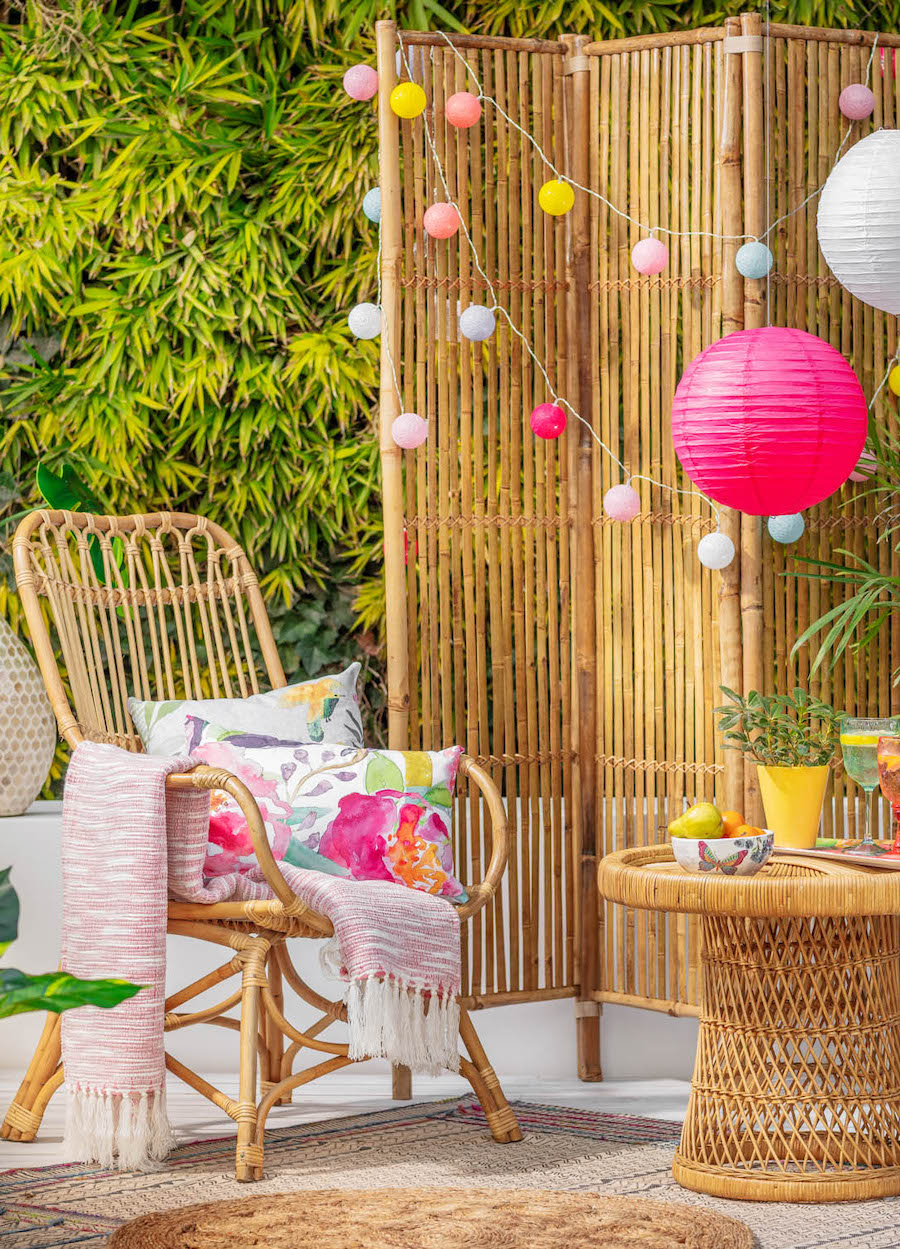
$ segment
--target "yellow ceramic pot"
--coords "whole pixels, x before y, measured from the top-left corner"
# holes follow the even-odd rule
[[[829,771],[828,765],[809,767],[793,767],[758,765],[759,786],[765,811],[767,828],[773,831],[776,848],[780,846],[808,849],[815,847]]]

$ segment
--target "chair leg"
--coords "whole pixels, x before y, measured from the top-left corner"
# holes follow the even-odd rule
[[[263,1178],[263,1147],[255,1143],[257,1112],[257,1042],[259,1026],[259,1005],[260,987],[267,984],[265,971],[267,955],[270,947],[269,941],[262,937],[254,939],[252,946],[243,952],[242,992],[240,1026],[240,1072],[237,1117],[236,1179],[242,1183]]]
[[[36,1137],[46,1105],[55,1088],[47,1089],[53,1079],[61,1058],[60,1037],[60,1015],[48,1013],[42,1034],[25,1076],[0,1128],[0,1137],[21,1143],[31,1143]]]
[[[268,1074],[266,1087],[262,1087],[263,1097],[268,1092],[270,1087],[281,1079],[281,1068],[284,1051],[284,1037],[274,1020],[264,1011],[264,1027],[268,1057]],[[278,1009],[283,1013],[284,1008],[283,995],[283,981],[281,968],[276,956],[276,950],[272,949],[269,953],[266,966],[266,972],[271,995]],[[293,1101],[290,1090],[277,1100],[277,1105],[288,1105]]]
[[[471,1058],[471,1065],[463,1063],[462,1070],[470,1082],[480,1102],[493,1137],[498,1143],[509,1143],[522,1141],[522,1133],[514,1114],[507,1101],[495,1072],[489,1062],[467,1010],[460,1008],[460,1035]]]

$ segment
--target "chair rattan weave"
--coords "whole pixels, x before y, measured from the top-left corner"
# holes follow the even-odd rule
[[[39,510],[20,522],[13,545],[16,579],[40,667],[62,734],[73,747],[83,739],[112,743],[136,752],[143,749],[127,711],[127,698],[162,699],[247,696],[263,688],[284,686],[285,680],[258,581],[242,549],[217,524],[190,514],[162,513],[117,517]],[[230,1028],[240,1033],[240,1082],[237,1102],[168,1054],[167,1069],[223,1109],[237,1124],[236,1176],[240,1181],[262,1178],[264,1128],[271,1106],[289,1100],[292,1089],[351,1063],[346,1044],[322,1039],[323,1031],[346,1016],[342,1004],[325,998],[303,982],[290,959],[287,938],[331,936],[330,921],[301,904],[280,874],[267,840],[262,817],[247,787],[226,770],[201,767],[168,778],[169,787],[226,791],[238,802],[247,820],[258,862],[276,897],[272,901],[207,905],[170,903],[168,931],[224,947],[229,957],[221,966],[172,995],[166,1002],[166,1032],[201,1023]],[[2,1126],[4,1138],[33,1141],[50,1098],[62,1082],[58,1016],[48,1016],[40,1044]],[[462,758],[459,781],[479,789],[492,826],[491,857],[482,883],[468,887],[469,901],[457,909],[461,924],[480,911],[498,888],[507,860],[507,824],[502,798],[488,775],[469,757]],[[522,1135],[465,1009],[461,1010],[460,1035],[467,1054],[460,1066],[481,1102],[495,1141],[519,1141]],[[284,1015],[283,982],[319,1014],[306,1028],[295,1027]],[[180,1009],[201,993],[238,975],[241,986],[214,1006],[192,1011]],[[322,1053],[322,1062],[294,1074],[293,1062],[302,1048]],[[239,1006],[239,1019],[226,1014]],[[53,638],[62,658],[58,667]]]

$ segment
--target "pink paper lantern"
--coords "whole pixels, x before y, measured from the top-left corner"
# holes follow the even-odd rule
[[[549,403],[545,403],[537,406],[532,410],[530,418],[530,427],[535,435],[544,439],[555,439],[562,433],[566,426],[567,420],[565,412],[560,406]]]
[[[869,481],[871,477],[875,474],[877,466],[877,461],[874,455],[868,451],[863,451],[855,468],[849,475],[849,480],[856,483]]]
[[[480,100],[472,93],[464,91],[452,95],[446,100],[445,113],[448,123],[459,128],[468,128],[476,125],[481,116],[482,108]]]
[[[861,120],[871,115],[875,106],[875,97],[870,88],[860,83],[854,83],[844,88],[839,97],[839,108],[843,115],[850,120]]]
[[[883,47],[879,49],[879,58],[882,77],[886,72],[887,50]],[[896,81],[896,47],[891,54],[891,67],[893,76]]]
[[[783,515],[802,511],[824,500],[843,484],[858,462],[867,433],[867,405],[858,379],[842,355],[822,339],[799,329],[765,327],[732,333],[707,347],[688,365],[676,389],[672,413],[672,437],[680,461],[694,485],[717,502],[754,515]]]
[[[633,248],[631,254],[632,263],[639,273],[646,275],[652,275],[660,272],[668,265],[669,254],[667,246],[660,240],[654,237],[640,240]]]
[[[621,484],[612,487],[604,493],[603,504],[604,510],[614,520],[621,522],[628,522],[632,520],[641,512],[641,501],[638,492],[628,484]]]
[[[408,412],[403,412],[394,419],[391,426],[391,434],[394,441],[397,445],[405,449],[410,450],[419,446],[427,440],[428,429],[427,422],[416,413]]]
[[[351,98],[360,101],[370,100],[376,93],[378,89],[378,74],[371,66],[361,63],[350,67],[345,73],[342,80],[344,89]]]
[[[445,239],[454,235],[459,230],[459,218],[456,208],[451,203],[440,202],[432,205],[425,211],[423,219],[423,227],[428,235],[437,239]]]

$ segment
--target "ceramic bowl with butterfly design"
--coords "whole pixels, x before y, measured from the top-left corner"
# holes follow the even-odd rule
[[[758,834],[748,836],[707,840],[672,836],[670,840],[675,858],[682,868],[689,872],[699,874],[707,873],[731,876],[750,876],[759,871],[772,856],[774,844],[774,833],[768,829]]]

